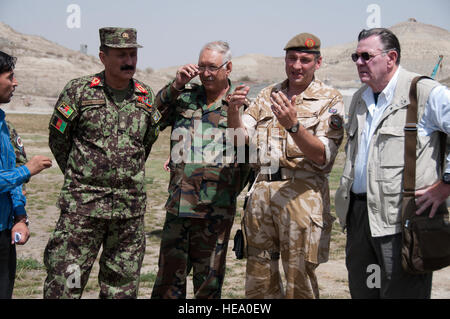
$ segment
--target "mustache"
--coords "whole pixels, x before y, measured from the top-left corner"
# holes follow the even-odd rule
[[[122,65],[120,68],[121,71],[127,70],[131,70],[134,71],[135,69],[136,68],[132,65]]]

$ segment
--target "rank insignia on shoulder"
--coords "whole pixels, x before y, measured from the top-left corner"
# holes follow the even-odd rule
[[[100,78],[96,77],[95,76],[91,82],[90,86],[91,88],[99,85],[101,81]]]
[[[64,102],[61,102],[57,107],[58,111],[64,116],[67,118],[68,118],[74,113],[74,109],[70,106]]]
[[[154,124],[158,123],[161,118],[161,114],[156,108],[155,110],[152,115],[152,116],[154,123]]]
[[[58,116],[54,114],[50,122],[51,126],[55,127],[60,133],[64,134],[65,130],[67,127],[67,122],[66,122]]]
[[[185,86],[185,90],[193,90],[197,88],[198,86],[199,88],[199,84],[195,83],[187,83]]]
[[[135,83],[136,88],[141,92],[145,94],[148,94],[148,92],[143,86],[138,83]]]
[[[329,122],[330,129],[331,128],[335,130],[338,130],[342,128],[343,124],[343,120],[341,116],[334,114],[330,117]]]
[[[138,102],[139,102],[143,104],[149,108],[152,108],[152,104],[150,102],[149,104],[149,99],[148,97],[140,96],[137,98]]]

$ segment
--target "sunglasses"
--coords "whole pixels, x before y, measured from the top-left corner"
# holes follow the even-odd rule
[[[385,50],[383,51],[382,51],[378,54],[374,55],[367,52],[363,52],[359,54],[357,53],[355,53],[351,54],[351,59],[352,57],[353,62],[357,62],[360,57],[366,62],[377,56],[390,51],[392,50]]]

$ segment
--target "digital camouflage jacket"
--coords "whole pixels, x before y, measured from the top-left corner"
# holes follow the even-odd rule
[[[14,149],[16,157],[16,167],[24,165],[28,162],[24,146],[21,138],[12,124],[8,121],[6,121],[7,126],[10,133],[11,143]]]
[[[71,80],[63,90],[57,102],[49,124],[49,146],[65,178],[58,202],[61,211],[103,218],[129,218],[144,215],[146,207],[145,176],[145,162],[158,135],[160,114],[153,106],[154,94],[150,87],[136,80],[131,80],[129,92],[121,104],[114,104],[110,90],[105,84],[105,75],[102,73]]]

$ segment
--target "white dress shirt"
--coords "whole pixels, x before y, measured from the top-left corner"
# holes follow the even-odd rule
[[[358,152],[355,162],[355,172],[354,181],[352,187],[352,192],[357,193],[367,193],[367,164],[370,141],[382,115],[387,107],[391,103],[397,83],[400,66],[388,84],[380,94],[378,98],[378,103],[375,104],[374,94],[373,90],[369,87],[363,92],[362,97],[368,109],[365,126],[359,139]],[[435,131],[441,131],[447,134],[450,134],[450,92],[445,86],[439,85],[431,91],[422,117],[419,122],[418,129],[418,134],[425,136],[429,135]],[[447,159],[446,172],[450,172],[450,153]]]

